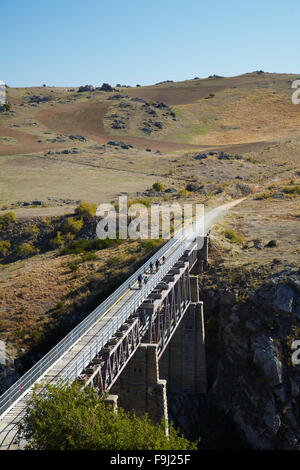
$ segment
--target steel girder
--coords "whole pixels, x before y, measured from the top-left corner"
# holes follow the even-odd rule
[[[141,342],[158,344],[158,357],[160,358],[187,309],[191,301],[191,292],[189,272],[195,261],[190,252],[184,255],[174,266],[133,314],[129,318],[82,372],[77,380],[85,386],[90,386],[102,394],[109,391],[135,352]]]

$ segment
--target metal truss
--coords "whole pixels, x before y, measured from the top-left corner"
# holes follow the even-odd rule
[[[147,302],[144,302],[138,310],[139,317],[144,324],[144,329],[147,332],[143,336],[142,342],[155,343],[158,345],[158,357],[160,358],[190,303],[191,296],[189,270],[189,262],[178,262],[152,293],[148,297]]]
[[[158,357],[160,358],[188,307],[191,301],[191,293],[189,272],[190,268],[190,261],[185,253],[181,261],[177,262],[136,311],[128,319],[81,373],[77,380],[85,386],[89,386],[95,389],[101,394],[109,391],[135,352],[141,342],[158,344]]]
[[[133,316],[133,318],[129,318],[109,341],[105,347],[99,352],[88,366],[83,371],[80,375],[77,380],[85,386],[89,386],[95,389],[101,394],[103,394],[110,389],[135,352],[140,343],[139,319]]]

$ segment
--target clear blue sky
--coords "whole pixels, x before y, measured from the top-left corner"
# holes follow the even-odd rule
[[[300,27],[300,0],[112,0],[0,0],[1,32],[0,79],[12,86],[35,86],[43,84],[59,86],[76,86],[85,84],[100,85],[104,82],[134,85],[138,83],[145,85],[168,79],[176,81],[196,77],[206,77],[211,74],[230,76],[261,69],[270,72],[300,73]]]

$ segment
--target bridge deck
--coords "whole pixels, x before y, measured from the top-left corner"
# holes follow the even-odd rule
[[[120,311],[140,292],[137,282],[121,296],[83,336],[66,351],[64,355],[59,358],[35,383],[41,383],[45,384],[53,382],[59,379],[64,370],[76,363],[76,359],[82,351],[87,349],[90,344],[104,327]],[[26,410],[27,403],[32,395],[32,386],[17,401],[13,403],[11,407],[4,413],[0,419],[0,449],[5,450],[17,448],[13,442],[16,437],[17,429],[17,425],[24,415]],[[176,249],[177,245],[170,248],[166,253],[166,257],[171,255]],[[149,280],[153,274],[147,273]],[[78,374],[82,371],[78,369]]]
[[[149,285],[143,292],[138,289],[137,282],[133,283],[130,289],[125,290],[118,298],[116,293],[116,301],[104,311],[100,317],[98,315],[99,311],[94,312],[97,316],[93,317],[93,322],[88,324],[86,331],[75,336],[77,340],[73,343],[73,332],[71,332],[71,342],[64,353],[54,347],[54,359],[56,356],[56,351],[58,351],[58,357],[56,362],[53,362],[53,356],[51,356],[51,365],[47,368],[47,363],[49,356],[45,355],[43,365],[45,373],[39,373],[40,369],[40,363],[36,363],[35,377],[32,381],[32,385],[27,387],[22,396],[22,388],[19,395],[19,385],[22,386],[22,380],[18,381],[11,388],[18,389],[17,398],[12,397],[12,404],[10,405],[10,388],[5,394],[5,406],[2,405],[2,410],[6,410],[0,415],[0,449],[12,449],[18,447],[13,443],[17,433],[17,425],[24,415],[26,411],[27,401],[31,396],[34,383],[47,383],[54,382],[61,377],[74,379],[76,373],[81,371],[89,362],[94,356],[89,357],[89,351],[94,354],[95,349],[98,345],[98,339],[101,335],[102,345],[104,340],[108,338],[108,334],[112,335],[119,327],[115,328],[118,322],[128,315],[131,307],[134,309],[143,301],[142,297],[147,290],[147,293],[144,298],[151,292],[164,276],[154,275],[151,281],[151,274],[149,274]],[[175,243],[167,247],[163,252],[167,260],[164,266],[160,268],[162,274],[165,275],[176,257],[179,259],[181,249],[179,239]],[[210,211],[205,216],[204,231],[206,232],[223,211],[239,202],[238,200],[226,204]],[[81,363],[77,358],[83,358]],[[102,333],[106,326],[106,333]],[[122,316],[117,316],[122,311]],[[31,371],[30,372],[30,383],[31,385]],[[72,372],[69,378],[69,371]],[[127,315],[123,315],[124,310]],[[161,278],[156,282],[159,277]]]

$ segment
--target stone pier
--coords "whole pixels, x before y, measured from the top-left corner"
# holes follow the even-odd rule
[[[141,344],[133,357],[111,390],[111,394],[118,395],[118,405],[127,411],[134,411],[137,416],[143,416],[146,412],[153,422],[158,424],[163,418],[167,424],[168,418],[166,388],[166,380],[159,379],[159,371],[157,351],[157,344]]]
[[[134,411],[138,417],[147,413],[153,422],[157,423],[164,419],[166,423],[168,419],[167,400],[167,386],[169,391],[197,394],[206,393],[207,389],[204,324],[203,311],[203,302],[197,302],[191,303],[162,356],[158,362],[157,344],[141,344],[127,366],[122,373],[116,383],[111,389],[108,401],[116,406],[116,397],[119,406],[127,411]],[[193,276],[194,282],[194,297],[198,280],[197,276]]]
[[[196,303],[192,303],[181,321],[179,326],[162,356],[159,362],[160,377],[166,379],[168,390],[185,392],[195,394],[206,393],[207,389],[206,367],[205,348],[205,334],[204,329],[203,306],[201,301]]]
[[[199,247],[201,242],[203,243],[201,248],[197,251],[197,262],[193,268],[192,272],[196,274],[200,274],[207,268],[208,264],[208,236],[206,236],[202,238],[200,237],[199,243]]]

